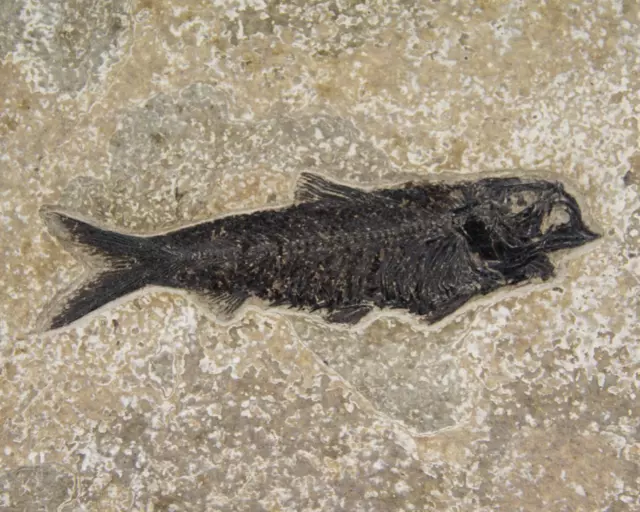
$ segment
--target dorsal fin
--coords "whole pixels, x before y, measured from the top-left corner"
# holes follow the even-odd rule
[[[374,194],[366,192],[362,190],[333,182],[313,173],[304,172],[300,174],[295,193],[295,198],[296,202],[310,202],[325,199],[330,199],[346,201],[367,202],[373,200]]]

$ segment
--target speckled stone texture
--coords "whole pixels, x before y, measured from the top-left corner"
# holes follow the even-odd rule
[[[639,305],[640,173],[640,8],[637,1],[484,1],[470,2],[197,0],[1,0],[0,5],[0,479],[0,511],[496,511],[640,511]],[[555,257],[561,270],[552,282],[529,284],[483,298],[434,328],[407,314],[385,313],[349,330],[294,311],[249,308],[227,326],[179,294],[156,290],[139,295],[57,334],[31,335],[41,309],[82,274],[82,267],[46,231],[37,209],[52,203],[115,227],[148,234],[232,212],[290,203],[297,174],[304,170],[363,186],[380,186],[410,179],[467,178],[510,170],[515,174],[559,178],[578,196],[588,220],[605,237],[579,251]]]

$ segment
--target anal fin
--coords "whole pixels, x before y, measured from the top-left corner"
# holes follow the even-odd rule
[[[228,321],[232,319],[237,311],[250,296],[244,292],[224,293],[213,293],[206,291],[191,291],[190,294],[193,299],[209,311],[218,319],[222,321]]]
[[[325,318],[329,323],[337,323],[355,325],[372,310],[372,307],[367,305],[358,305],[345,307],[334,310],[328,314]]]

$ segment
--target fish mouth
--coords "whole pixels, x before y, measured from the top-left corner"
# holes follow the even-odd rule
[[[573,227],[568,229],[555,232],[544,242],[544,250],[551,251],[579,247],[602,237],[603,236],[591,230],[587,227],[583,225],[578,227]]]
[[[591,230],[585,226],[579,231],[577,236],[582,240],[582,243],[587,243],[598,239],[602,237],[603,236]]]

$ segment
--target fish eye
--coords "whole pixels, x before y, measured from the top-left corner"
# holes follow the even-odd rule
[[[537,198],[536,194],[531,191],[524,190],[515,192],[509,195],[508,200],[508,205],[511,212],[512,213],[516,214],[526,209],[531,206],[536,202]]]
[[[563,226],[570,223],[571,219],[571,209],[566,205],[562,204],[558,204],[553,206],[551,210],[544,218],[541,227],[541,233],[545,233],[553,228]]]

